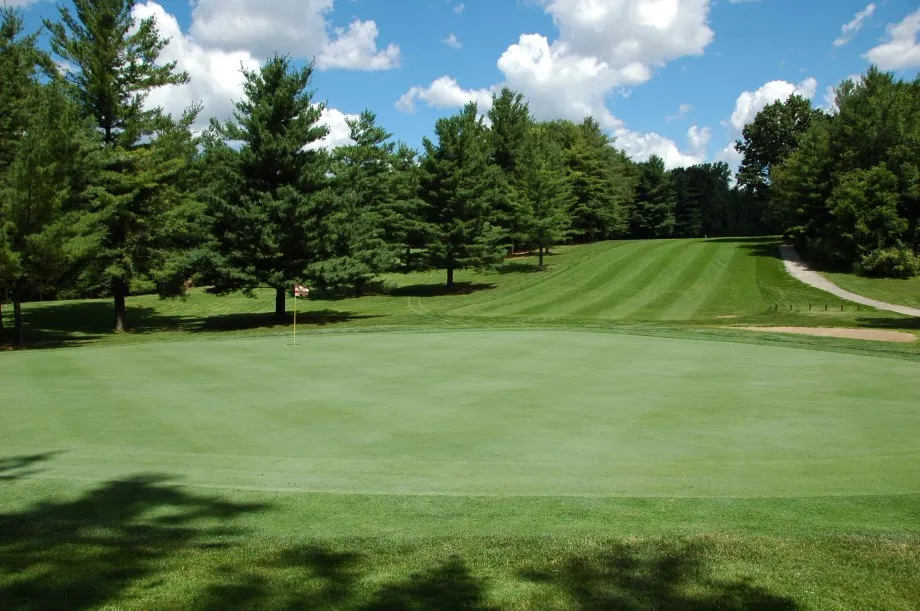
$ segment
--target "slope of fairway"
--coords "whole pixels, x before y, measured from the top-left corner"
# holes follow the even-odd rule
[[[879,278],[869,278],[847,273],[823,273],[830,281],[844,289],[860,295],[894,304],[920,308],[920,277],[907,279]]]
[[[913,433],[920,428],[917,394],[909,390],[920,372],[919,363],[764,346],[560,331],[321,335],[294,349],[274,339],[82,349],[21,354],[5,361],[2,376],[7,406],[0,413],[0,445],[4,454],[64,452],[51,476],[102,481],[162,470],[197,485],[386,494],[697,496],[777,496],[920,493],[920,456]]]
[[[913,329],[917,320],[852,304],[790,278],[779,258],[779,241],[768,238],[638,241],[618,241],[558,248],[541,271],[533,258],[514,258],[492,272],[459,271],[455,290],[445,291],[443,271],[391,275],[384,278],[385,288],[359,298],[327,295],[315,290],[310,299],[298,301],[298,322],[304,333],[316,329],[452,327],[479,328],[518,326],[590,327],[656,324],[722,327],[731,324],[782,326],[839,326]],[[274,290],[256,290],[252,299],[238,294],[216,297],[196,288],[183,300],[161,300],[154,296],[138,296],[128,299],[130,334],[112,334],[113,311],[109,299],[24,304],[27,342],[33,345],[64,345],[100,341],[120,343],[202,334],[290,330],[293,299],[288,302],[289,318],[280,324],[273,318]],[[10,308],[4,308],[8,340],[11,323]]]
[[[550,258],[552,264],[546,272],[533,274],[499,290],[476,292],[463,302],[443,306],[452,315],[475,315],[546,319],[594,319],[648,321],[677,321],[710,319],[720,316],[739,316],[763,313],[777,305],[805,307],[810,303],[838,305],[840,301],[789,278],[776,255],[776,242],[758,240],[669,240],[608,242],[565,249],[560,255]]]

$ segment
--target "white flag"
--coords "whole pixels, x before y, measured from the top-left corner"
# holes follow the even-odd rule
[[[308,297],[309,292],[309,288],[301,285],[294,285],[294,293],[295,297],[304,297],[304,298]]]

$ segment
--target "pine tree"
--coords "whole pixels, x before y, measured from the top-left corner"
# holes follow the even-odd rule
[[[547,135],[547,125],[535,125],[530,128],[527,139],[522,145],[521,166],[520,195],[526,207],[526,214],[523,218],[523,224],[528,245],[534,245],[538,248],[539,268],[544,266],[544,255],[550,247],[565,240],[570,223],[568,212],[573,200],[570,186],[565,176],[563,154],[560,147]]]
[[[76,67],[65,75],[73,94],[86,116],[94,118],[107,154],[107,166],[101,174],[95,201],[95,215],[106,232],[92,269],[84,281],[105,284],[114,300],[116,332],[126,328],[126,300],[132,281],[161,275],[175,249],[171,227],[187,200],[177,196],[174,187],[187,170],[188,151],[193,145],[189,130],[200,108],[190,108],[181,119],[175,121],[159,108],[146,108],[146,99],[151,90],[164,86],[186,83],[189,75],[176,71],[176,62],[160,63],[159,56],[168,41],[160,36],[153,17],[137,21],[132,14],[133,0],[73,0],[74,12],[61,4],[59,22],[46,21],[53,53]]]
[[[533,123],[529,108],[522,94],[506,87],[492,96],[492,105],[488,113],[490,124],[489,133],[492,145],[492,161],[501,171],[497,187],[501,196],[496,200],[491,217],[492,223],[503,229],[512,246],[526,246],[527,234],[526,224],[527,204],[521,194],[524,150],[529,130]]]
[[[632,237],[641,239],[669,237],[673,234],[675,222],[675,192],[669,176],[665,169],[663,159],[653,154],[647,162],[639,164],[639,176],[634,207],[630,216],[630,233]]]
[[[93,235],[94,219],[86,210],[86,194],[100,166],[98,143],[89,124],[82,120],[77,109],[55,81],[48,84],[35,86],[28,98],[31,112],[25,125],[24,135],[16,154],[0,181],[0,218],[4,219],[3,238],[12,256],[1,256],[7,265],[0,263],[1,272],[12,289],[16,344],[23,345],[24,337],[20,304],[25,289],[50,290],[97,247],[99,236]]]
[[[338,208],[339,200],[331,189],[326,175],[331,166],[329,154],[314,145],[328,134],[328,127],[319,122],[325,105],[312,103],[314,92],[308,89],[313,73],[312,64],[299,69],[292,67],[289,57],[275,54],[256,71],[244,70],[244,99],[237,103],[233,118],[222,124],[213,120],[206,141],[206,156],[217,166],[209,174],[208,212],[212,220],[213,248],[212,291],[219,294],[240,290],[250,296],[256,288],[268,286],[276,290],[275,315],[279,321],[285,317],[287,291],[296,281],[332,279],[339,268],[334,264],[340,239],[330,231],[329,220]],[[237,152],[230,147],[231,142],[243,143]]]
[[[497,186],[499,170],[490,161],[491,147],[487,130],[479,116],[476,103],[468,103],[458,114],[437,120],[435,127],[437,146],[427,136],[423,141],[425,153],[422,163],[421,194],[427,205],[427,217],[431,239],[428,250],[429,261],[434,268],[447,270],[447,287],[453,287],[455,270],[473,267],[482,268],[498,263],[502,258],[502,231],[489,222],[492,207],[501,194]]]
[[[622,235],[627,229],[626,214],[633,198],[634,180],[629,163],[623,154],[612,146],[613,142],[600,128],[599,124],[589,116],[579,125],[570,129],[572,133],[567,150],[567,162],[569,179],[575,201],[571,211],[573,233],[585,241],[592,241],[613,238]]]
[[[429,226],[426,221],[426,205],[419,195],[421,171],[416,152],[405,144],[400,142],[391,158],[392,171],[389,175],[389,189],[391,196],[382,212],[381,224],[384,229],[385,240],[388,244],[397,245],[404,251],[403,270],[408,271],[416,267],[413,251],[423,251],[429,243]],[[425,259],[423,252],[419,260]]]
[[[393,194],[389,188],[395,144],[389,141],[392,135],[376,123],[376,114],[365,110],[357,119],[346,119],[352,144],[340,146],[334,152],[333,172],[335,176],[334,185],[340,204],[329,220],[334,236],[335,248],[331,254],[336,258],[324,264],[326,271],[324,277],[337,284],[353,285],[359,295],[367,282],[383,270],[396,266],[396,247],[391,241],[394,228],[386,225],[393,220],[390,214]]]
[[[29,101],[42,69],[47,67],[50,61],[46,54],[40,51],[37,46],[38,34],[24,35],[24,24],[21,13],[18,9],[4,5],[0,7],[0,174],[1,176],[12,162],[30,114]]]

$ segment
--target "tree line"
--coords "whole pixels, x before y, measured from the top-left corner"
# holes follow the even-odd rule
[[[829,112],[813,108],[808,100],[795,95],[767,106],[745,130],[736,148],[745,155],[739,170],[739,185],[765,203],[768,213],[809,260],[821,265],[871,276],[908,277],[920,274],[920,76],[911,82],[896,79],[894,75],[872,67],[858,79],[847,79],[836,88],[836,107]]]
[[[256,70],[244,70],[243,95],[229,120],[211,119],[206,130],[194,130],[203,108],[194,105],[175,117],[146,103],[155,88],[187,83],[190,77],[159,57],[168,41],[159,35],[154,18],[134,19],[131,0],[74,0],[72,8],[60,6],[58,19],[44,21],[51,51],[39,47],[38,33],[26,34],[19,11],[3,7],[0,28],[0,291],[13,303],[17,342],[22,342],[21,303],[33,297],[112,297],[117,331],[128,327],[126,298],[132,294],[182,295],[193,284],[217,294],[275,288],[277,317],[285,315],[285,296],[294,282],[309,283],[322,291],[363,291],[382,272],[443,269],[449,287],[458,269],[493,267],[514,252],[535,253],[540,267],[555,244],[612,239],[747,235],[765,232],[763,200],[731,185],[731,171],[726,163],[710,163],[668,171],[659,157],[633,163],[590,116],[581,122],[535,120],[521,94],[506,88],[495,94],[485,115],[473,102],[435,124],[433,138],[424,138],[420,152],[393,138],[369,109],[348,122],[351,142],[328,151],[321,143],[329,133],[311,85],[313,64],[298,67],[285,55],[273,55]]]

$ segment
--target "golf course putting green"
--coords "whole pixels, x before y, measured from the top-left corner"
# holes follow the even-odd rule
[[[3,359],[4,408],[0,413],[0,457],[43,452],[56,453],[31,477],[97,481],[154,473],[176,477],[188,485],[250,489],[387,494],[729,497],[899,494],[920,492],[920,453],[914,436],[920,425],[916,385],[920,364],[911,361],[751,344],[564,331],[492,331],[429,333],[366,333],[301,336],[294,348],[289,337],[95,347],[13,354]]]

